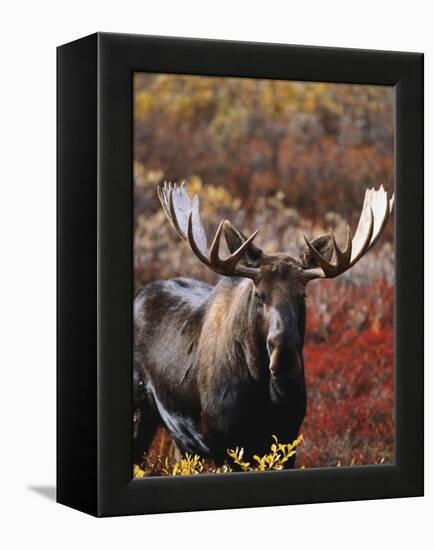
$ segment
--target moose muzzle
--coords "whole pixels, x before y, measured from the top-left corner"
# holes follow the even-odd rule
[[[275,308],[271,314],[269,331],[267,339],[267,348],[269,356],[269,366],[271,374],[276,377],[285,376],[289,376],[295,378],[300,375],[302,368],[302,361],[298,350],[300,341],[296,321],[292,312],[285,308],[286,311],[282,311],[281,308]]]

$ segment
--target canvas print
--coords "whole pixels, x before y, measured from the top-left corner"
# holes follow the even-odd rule
[[[344,467],[394,463],[394,236],[393,213],[394,167],[394,94],[393,87],[221,77],[139,73],[134,74],[134,260],[133,473],[134,477],[219,474],[302,468]]]

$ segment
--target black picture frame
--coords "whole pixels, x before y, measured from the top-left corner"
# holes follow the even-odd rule
[[[58,118],[57,165],[58,238],[57,501],[96,516],[104,516],[417,496],[423,495],[423,54],[391,52],[99,33],[57,48],[57,112]],[[132,172],[133,148],[133,75],[135,71],[386,85],[396,87],[396,168],[395,172],[396,274],[396,429],[395,464],[257,473],[132,479],[131,458],[132,436],[132,393],[133,195]]]

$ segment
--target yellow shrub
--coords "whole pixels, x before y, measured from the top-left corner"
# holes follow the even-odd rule
[[[184,454],[186,455],[179,460],[171,465],[170,466],[168,458],[166,458],[164,466],[161,472],[165,475],[173,476],[178,475],[195,475],[203,473],[204,467],[204,462],[199,455],[194,455]]]
[[[232,464],[225,464],[219,467],[212,466],[209,462],[198,455],[185,454],[177,461],[170,460],[166,458],[160,470],[160,475],[168,476],[187,475],[193,475],[211,473],[228,473],[233,471],[232,466],[236,465],[238,470],[240,469],[245,472],[256,472],[270,470],[282,470],[287,462],[296,452],[296,447],[304,440],[302,435],[291,443],[284,444],[279,442],[276,436],[272,435],[274,441],[271,445],[270,452],[262,456],[254,455],[251,461],[244,461],[244,448],[227,449],[228,457],[232,460]],[[137,465],[133,465],[133,477],[145,477],[151,474]]]
[[[255,471],[278,470],[282,470],[285,464],[296,452],[295,448],[303,439],[302,435],[291,443],[285,444],[279,443],[277,437],[273,435],[274,442],[270,448],[270,453],[266,454],[261,457],[257,455],[252,456],[255,463],[247,462],[243,460],[244,450],[243,448],[239,449],[238,447],[234,450],[228,449],[228,455],[232,458],[233,462],[237,465],[244,471]]]

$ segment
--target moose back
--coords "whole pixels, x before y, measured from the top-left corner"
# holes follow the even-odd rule
[[[306,315],[305,286],[313,279],[334,278],[351,268],[374,246],[384,229],[393,207],[393,197],[389,199],[383,187],[367,190],[358,226],[353,237],[348,226],[345,248],[340,249],[332,231],[311,241],[306,238],[306,249],[298,259],[283,253],[267,254],[254,244],[257,231],[248,238],[227,220],[221,222],[209,248],[200,217],[198,196],[190,199],[183,185],[165,184],[157,189],[163,209],[174,229],[200,261],[222,277],[215,286],[187,278],[154,281],[136,292],[134,303],[134,421],[133,461],[140,464],[159,426],[165,427],[181,452],[195,453],[213,459],[218,466],[226,460],[228,448],[243,447],[247,453],[264,454],[274,434],[282,442],[291,442],[297,437],[306,412],[306,391],[303,354]],[[220,241],[223,235],[230,253],[225,259],[220,256]],[[293,468],[295,456],[286,465]]]

